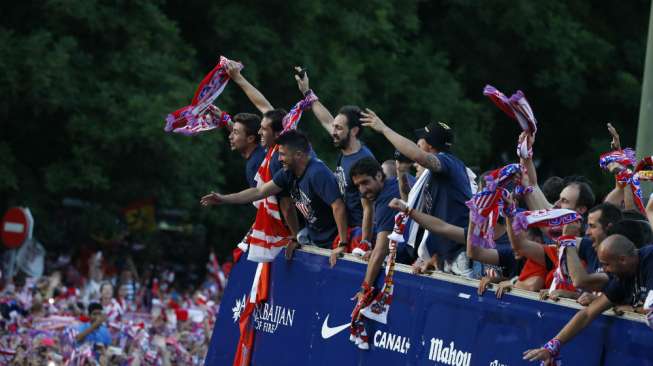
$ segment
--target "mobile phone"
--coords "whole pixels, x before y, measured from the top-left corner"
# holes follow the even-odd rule
[[[301,79],[303,79],[306,75],[307,68],[300,67],[300,69],[299,71],[295,70],[295,74]]]

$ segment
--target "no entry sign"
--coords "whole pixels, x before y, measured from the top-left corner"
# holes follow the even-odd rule
[[[12,249],[20,247],[26,240],[32,236],[33,224],[33,218],[28,208],[15,207],[8,210],[3,217],[1,224],[1,237],[4,244],[7,248]]]

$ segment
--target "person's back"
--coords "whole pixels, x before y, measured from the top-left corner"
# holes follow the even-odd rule
[[[465,202],[471,198],[471,190],[465,166],[456,156],[448,152],[440,152],[436,154],[441,163],[441,170],[437,172],[431,172],[431,176],[424,191],[425,196],[423,210],[431,215],[442,219],[452,225],[463,227],[468,225],[469,212]],[[462,245],[437,235],[429,235],[427,245],[431,253],[437,253],[444,260],[451,260],[463,249]]]

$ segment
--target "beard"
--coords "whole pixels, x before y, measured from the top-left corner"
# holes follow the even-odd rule
[[[351,132],[348,132],[346,136],[343,139],[337,140],[334,139],[333,143],[335,148],[340,149],[345,149],[349,146],[351,139]]]

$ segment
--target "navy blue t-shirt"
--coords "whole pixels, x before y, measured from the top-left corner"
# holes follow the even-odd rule
[[[465,203],[471,198],[471,191],[469,179],[464,164],[456,157],[449,153],[441,152],[436,155],[441,163],[441,172],[432,172],[426,187],[424,187],[422,211],[439,218],[450,224],[461,227],[468,227],[469,210]],[[430,233],[426,243],[430,254],[437,253],[442,260],[451,260],[463,249],[462,245],[440,236]]]
[[[262,146],[258,145],[252,152],[246,161],[246,170],[245,170],[247,182],[251,188],[256,186],[255,178],[257,171],[265,157],[266,153],[265,149]]]
[[[604,288],[603,292],[610,301],[614,304],[622,304],[631,305],[636,307],[642,305],[649,291],[653,289],[653,245],[648,245],[639,249],[639,265],[638,270],[634,277],[626,278],[620,278],[612,274],[608,273],[609,281]]]
[[[280,169],[281,171],[283,167],[278,157],[279,153],[277,149],[272,155],[271,157],[270,166],[269,164],[271,175],[274,176]]]
[[[598,257],[596,250],[592,247],[592,243],[591,239],[587,237],[583,237],[577,249],[577,252],[580,259],[586,262],[586,272],[591,273],[602,272],[602,270]]]
[[[305,219],[310,240],[318,246],[329,248],[337,233],[337,228],[330,205],[341,197],[335,177],[330,169],[319,159],[311,158],[302,176],[297,178],[290,170],[280,170],[274,175],[273,180],[276,185],[288,191],[296,206]]]
[[[348,155],[344,155],[340,154],[335,172],[336,177],[340,191],[343,197],[347,209],[348,223],[349,227],[360,226],[362,221],[362,209],[360,193],[358,189],[353,183],[349,173],[352,166],[359,160],[363,158],[370,157],[374,158],[374,156],[368,148],[362,145],[361,148],[355,153]]]
[[[374,213],[373,222],[375,235],[383,231],[392,232],[394,227],[394,218],[397,212],[389,207],[388,206],[389,202],[394,198],[398,198],[400,197],[398,184],[396,179],[385,179],[383,187],[376,198],[374,204]]]
[[[497,251],[499,258],[499,266],[501,269],[503,277],[512,278],[519,275],[525,263],[525,258],[516,259],[513,252],[512,248],[500,247],[497,246]]]

